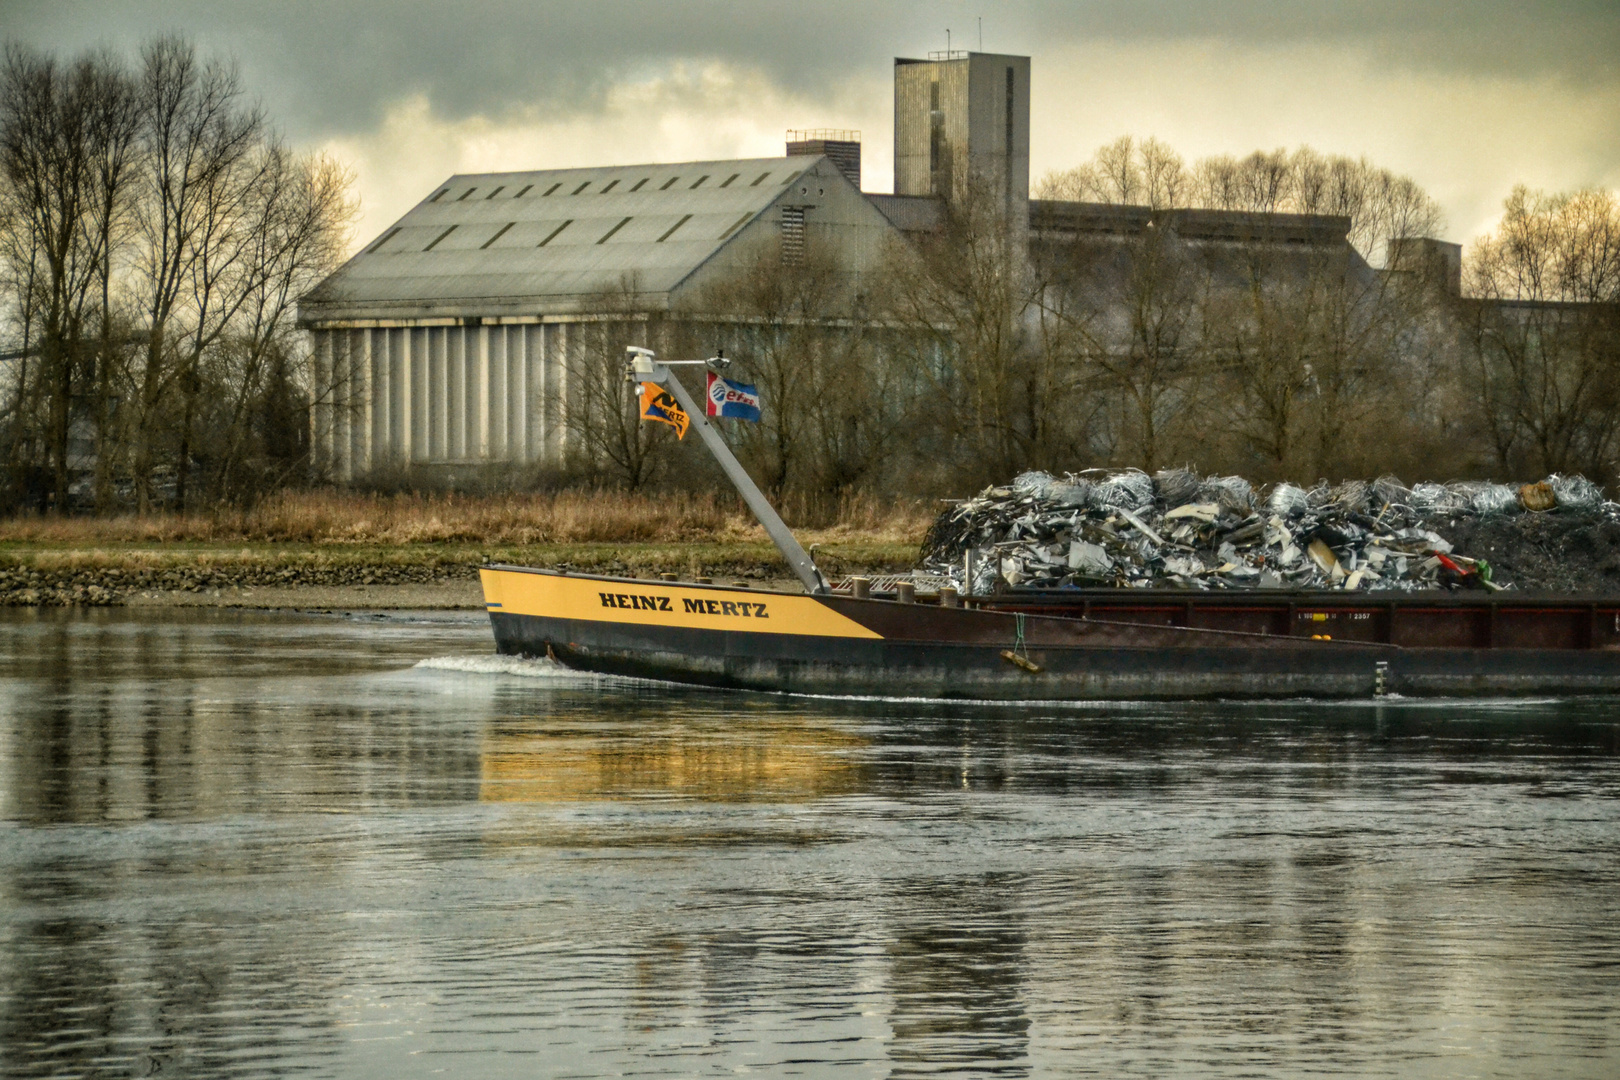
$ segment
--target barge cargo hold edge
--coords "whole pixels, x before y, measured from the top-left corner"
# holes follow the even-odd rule
[[[998,594],[962,608],[833,595],[796,595],[725,586],[628,579],[497,565],[480,569],[498,652],[510,655],[549,656],[574,669],[727,688],[829,695],[863,695],[1012,701],[1311,697],[1620,694],[1620,599],[1277,593],[1174,593],[1145,590],[1096,590],[1057,596]]]

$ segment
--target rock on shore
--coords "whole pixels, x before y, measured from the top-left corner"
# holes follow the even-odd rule
[[[43,568],[19,566],[0,568],[0,606],[101,606],[123,604],[133,597],[154,593],[185,593],[204,594],[216,591],[265,588],[323,587],[328,588],[380,585],[416,585],[471,580],[477,573],[472,565],[362,565],[289,567],[263,566],[195,565],[163,568]]]

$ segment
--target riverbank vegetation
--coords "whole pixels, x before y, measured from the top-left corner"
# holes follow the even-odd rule
[[[247,508],[222,507],[210,512],[169,512],[107,516],[22,515],[0,522],[0,550],[22,547],[77,549],[108,546],[285,544],[378,549],[409,549],[434,545],[523,547],[616,544],[718,546],[767,542],[763,530],[737,498],[713,494],[660,496],[609,491],[576,491],[474,495],[451,493],[366,494],[324,489],[279,492]],[[783,510],[809,543],[919,544],[940,504],[861,496],[844,500],[830,519],[809,520],[790,503]]]
[[[788,566],[738,500],[715,496],[667,497],[586,491],[478,496],[459,494],[359,494],[329,490],[280,492],[247,509],[94,516],[23,515],[0,521],[0,604],[116,604],[139,592],[186,592],[265,587],[402,585],[470,578],[481,563],[500,562],[600,573],[769,580],[790,577]],[[836,576],[910,569],[938,504],[862,498],[848,500],[834,517],[797,533],[826,571]]]

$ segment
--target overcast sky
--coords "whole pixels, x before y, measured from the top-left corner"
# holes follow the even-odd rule
[[[255,0],[0,0],[0,31],[7,39],[65,54],[100,44],[131,52],[154,34],[179,31],[207,52],[232,55],[289,141],[337,155],[355,169],[364,212],[355,241],[371,238],[451,173],[776,154],[787,127],[848,127],[863,130],[866,188],[890,190],[891,59],[954,46],[978,49],[981,14],[984,50],[1032,57],[1032,177],[1077,163],[1120,134],[1159,137],[1189,157],[1311,144],[1321,151],[1359,155],[1414,177],[1442,203],[1448,239],[1467,242],[1490,226],[1513,183],[1560,191],[1593,184],[1620,190],[1620,0],[1326,3],[1319,0],[1104,0],[938,3],[627,0]]]

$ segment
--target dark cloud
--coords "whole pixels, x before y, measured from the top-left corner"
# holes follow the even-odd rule
[[[1322,0],[1210,3],[1203,0],[1029,0],[1023,3],[809,3],[780,0],[603,0],[563,3],[510,0],[329,0],[307,3],[225,0],[109,5],[103,0],[0,0],[8,37],[65,53],[98,43],[131,50],[154,34],[175,31],[194,37],[205,50],[234,54],[276,118],[295,138],[370,130],[392,102],[423,93],[443,116],[500,115],[525,106],[570,113],[589,111],[611,85],[683,61],[718,60],[755,67],[793,93],[832,96],[848,79],[884,78],[890,57],[943,48],[948,26],[957,46],[977,47],[977,15],[986,13],[985,44],[991,50],[1040,55],[1054,46],[1099,41],[1138,43],[1192,40],[1280,48],[1306,44],[1357,49],[1394,68],[1516,77],[1552,77],[1580,85],[1620,81],[1620,4],[1607,0],[1533,4],[1490,0],[1447,3],[1380,0],[1354,4]]]
[[[1553,76],[1578,82],[1608,82],[1620,77],[1620,6],[1612,0],[1555,0],[1537,3],[1515,0],[1290,0],[1286,3],[1239,0],[1222,3],[1142,1],[1097,4],[1098,35],[1121,38],[1166,39],[1216,39],[1237,44],[1286,46],[1296,44],[1357,47],[1396,68],[1515,77]]]

